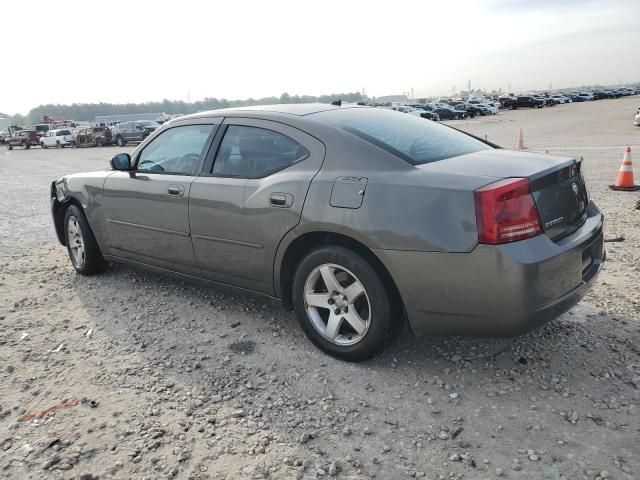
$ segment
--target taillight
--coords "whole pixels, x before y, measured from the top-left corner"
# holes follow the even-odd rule
[[[540,217],[531,192],[529,179],[521,178],[509,178],[488,185],[479,189],[474,192],[475,197],[476,219],[479,243],[488,244],[502,244],[533,237],[542,233]]]

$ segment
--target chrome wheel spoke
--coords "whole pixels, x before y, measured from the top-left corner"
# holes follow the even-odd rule
[[[352,304],[360,295],[364,293],[364,288],[360,282],[356,281],[351,284],[351,285],[344,289],[342,293],[347,299]]]
[[[331,307],[328,302],[330,297],[330,293],[319,293],[307,292],[305,295],[305,300],[308,306],[327,309]]]
[[[343,317],[346,322],[360,335],[366,330],[367,324],[361,319],[357,313],[351,311],[346,313]]]
[[[342,290],[342,288],[335,276],[335,268],[328,265],[320,267],[320,271],[322,278],[329,293],[334,292],[338,292]]]
[[[336,315],[333,313],[331,313],[328,320],[325,332],[325,336],[331,340],[335,340],[338,335],[338,333],[343,322],[343,317],[340,315]]]

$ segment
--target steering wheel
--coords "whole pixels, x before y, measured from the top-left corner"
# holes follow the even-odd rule
[[[153,162],[149,160],[145,160],[138,165],[138,170],[142,169],[143,171],[158,172],[160,173],[165,171],[165,169],[160,165]]]
[[[193,153],[189,153],[182,156],[179,161],[179,167],[181,171],[187,172],[192,172],[200,159],[200,154]],[[180,168],[183,165],[190,165],[189,169]]]

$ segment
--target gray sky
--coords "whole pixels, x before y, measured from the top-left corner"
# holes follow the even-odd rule
[[[185,0],[176,1],[66,0],[62,2],[34,0],[29,3],[29,21],[3,21],[0,36],[5,58],[11,58],[0,69],[0,112],[26,114],[29,109],[43,103],[104,102],[119,103],[171,99],[196,100],[206,97],[243,98],[288,94],[321,94],[366,89],[367,95],[378,96],[415,90],[416,95],[446,95],[465,86],[468,79],[474,88],[525,90],[598,83],[613,83],[640,80],[640,0],[544,0],[410,1],[290,0],[212,2]]]

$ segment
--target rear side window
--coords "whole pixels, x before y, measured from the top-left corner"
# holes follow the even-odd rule
[[[293,139],[275,131],[254,127],[232,125],[228,127],[220,146],[215,160],[212,173],[216,175],[246,178],[262,178],[272,174],[306,158],[309,154],[308,150]]]
[[[64,136],[71,135],[71,134],[69,130],[61,130],[56,134],[59,136]]]
[[[330,124],[355,135],[380,147],[415,165],[428,163],[491,148],[484,143],[460,132],[417,116],[409,115],[403,115],[387,110],[371,108],[351,108],[353,109],[330,110],[313,114],[314,119]]]

